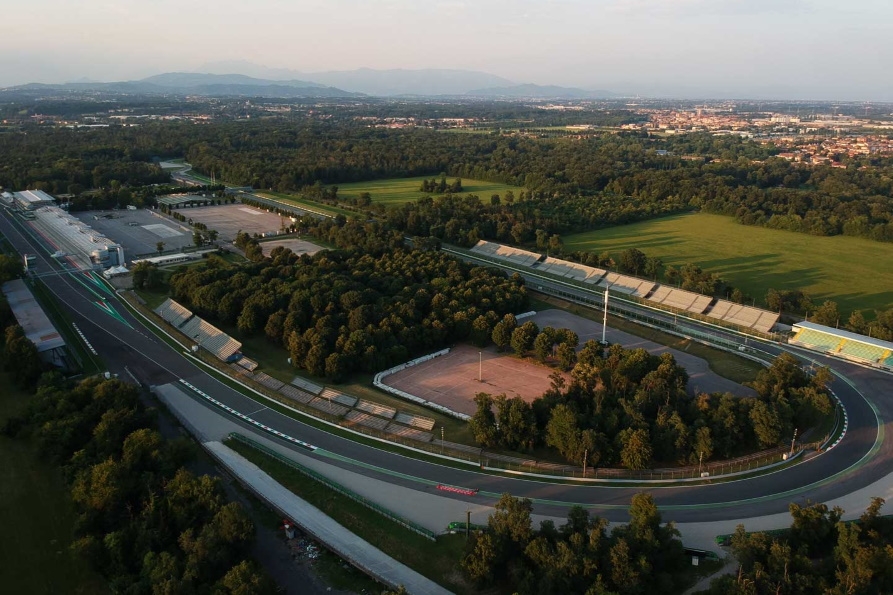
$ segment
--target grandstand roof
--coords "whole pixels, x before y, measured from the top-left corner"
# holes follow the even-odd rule
[[[39,206],[50,205],[55,204],[55,198],[40,190],[25,190],[14,194],[16,198],[23,207],[30,208],[35,208]]]
[[[158,203],[169,206],[179,206],[184,204],[197,203],[208,203],[213,202],[214,199],[196,195],[169,195],[156,198]]]
[[[2,284],[2,290],[18,323],[22,328],[26,336],[36,347],[39,353],[65,346],[64,340],[55,328],[23,280],[17,279]]]
[[[793,325],[794,330],[805,329],[816,331],[835,336],[840,338],[858,342],[884,349],[893,350],[893,342],[885,341],[856,333],[807,321],[803,321]]]

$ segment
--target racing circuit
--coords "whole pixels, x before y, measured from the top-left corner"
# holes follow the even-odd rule
[[[146,327],[150,322],[137,314],[114,292],[99,294],[75,278],[83,273],[64,268],[49,256],[53,250],[11,216],[0,217],[0,231],[20,253],[36,253],[43,279],[54,278],[46,284],[112,371],[148,386],[166,387],[175,393],[200,441],[218,440],[234,427],[245,436],[276,443],[278,449],[316,464],[334,474],[345,473],[385,483],[402,493],[403,508],[425,510],[430,498],[449,498],[461,506],[487,510],[503,492],[533,499],[535,514],[563,518],[569,505],[580,504],[611,521],[624,521],[631,497],[643,489],[643,485],[599,483],[551,483],[541,479],[482,471],[477,464],[458,461],[439,463],[413,458],[408,450],[398,454],[328,432],[318,423],[310,424],[270,409],[259,395],[238,391],[220,381],[187,352],[175,350]],[[893,390],[893,376],[824,355],[763,340],[747,338],[748,347],[772,356],[787,350],[805,361],[830,367],[836,375],[832,388],[847,412],[848,428],[844,438],[833,448],[791,467],[761,475],[722,482],[685,485],[647,484],[666,520],[679,522],[686,540],[685,523],[715,523],[716,532],[723,523],[766,517],[786,526],[786,513],[789,502],[809,500],[823,503],[856,494],[865,508],[871,495],[886,496],[891,484],[893,448],[884,435],[893,407],[887,397]],[[510,272],[520,272],[545,292],[581,302],[598,303],[598,296],[549,277],[506,266]],[[742,344],[742,336],[731,330],[688,319],[684,323],[726,344]],[[435,491],[440,483],[474,490],[473,495]],[[641,304],[622,304],[628,313],[645,308]],[[664,316],[672,323],[674,315],[649,312],[651,316]],[[862,511],[853,506],[848,515],[857,515]],[[204,399],[202,393],[212,397],[219,405]],[[314,446],[312,451],[295,441]],[[859,492],[870,485],[872,493]],[[119,316],[104,315],[110,309]]]

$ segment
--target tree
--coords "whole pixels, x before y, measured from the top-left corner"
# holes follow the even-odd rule
[[[156,250],[160,256],[162,254],[165,246],[165,242],[161,241],[156,242]]]
[[[571,461],[575,461],[582,458],[581,446],[582,442],[576,414],[567,404],[559,404],[552,411],[546,429],[546,444],[557,449],[565,458]]]
[[[558,344],[557,353],[560,368],[566,371],[571,369],[576,362],[576,351],[571,345],[565,342]]]
[[[656,280],[660,273],[663,263],[661,259],[657,257],[647,257],[644,264],[644,271],[647,276],[654,280]]]
[[[643,252],[635,248],[630,248],[621,252],[619,264],[622,271],[638,275],[640,271],[646,270],[645,269],[647,258]]]
[[[818,324],[835,327],[839,325],[840,314],[838,308],[837,303],[829,300],[827,300],[813,312],[812,321]]]
[[[647,469],[651,462],[652,456],[652,451],[649,434],[645,428],[640,429],[629,429],[623,430],[620,434],[620,441],[622,446],[620,457],[622,462],[628,469],[635,470]]]
[[[515,450],[532,449],[535,440],[536,432],[535,419],[530,405],[518,396],[508,400],[504,394],[496,397],[498,428],[498,441],[504,447]]]
[[[196,247],[200,247],[204,244],[204,239],[202,233],[198,230],[194,230],[193,235],[193,243]]]
[[[536,337],[534,341],[533,348],[538,359],[543,362],[551,355],[555,338],[555,329],[551,327],[545,327]]]
[[[22,328],[16,324],[6,328],[5,332],[4,357],[4,368],[11,376],[15,384],[21,387],[33,387],[45,368],[35,345],[26,337]]]
[[[474,399],[476,406],[476,411],[469,422],[469,426],[476,443],[485,447],[495,446],[497,439],[496,418],[492,410],[493,406],[493,399],[489,394],[481,392],[476,395]]]
[[[216,242],[216,241],[219,236],[219,234],[217,230],[212,229],[208,231],[208,241],[212,244]]]
[[[757,400],[754,403],[750,413],[750,418],[753,425],[754,432],[762,447],[766,448],[778,446],[782,437],[782,423],[779,418],[777,410],[762,400]]]
[[[511,342],[512,334],[517,326],[516,318],[511,314],[507,314],[494,326],[491,338],[501,353],[504,349]]]
[[[538,326],[532,321],[528,321],[514,329],[511,338],[511,344],[512,348],[519,357],[523,357],[533,346],[539,332]]]
[[[23,260],[4,254],[0,254],[0,284],[7,282],[7,281],[21,277],[24,270]]]

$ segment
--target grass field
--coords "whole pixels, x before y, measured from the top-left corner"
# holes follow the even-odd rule
[[[374,203],[382,203],[388,205],[400,205],[427,196],[419,190],[422,180],[440,176],[423,176],[408,178],[397,178],[345,184],[337,184],[339,199],[357,198],[363,192],[369,192]],[[462,178],[463,191],[460,195],[476,194],[487,203],[493,194],[499,194],[502,198],[507,190],[511,190],[517,196],[524,188],[510,185]],[[448,183],[452,183],[456,177],[447,177]]]
[[[5,593],[87,594],[108,592],[103,580],[70,552],[75,516],[75,511],[60,471],[41,460],[31,442],[24,439],[0,437],[0,523],[5,532],[0,544],[0,590]],[[0,423],[22,411],[29,396],[14,388],[6,374],[0,374]]]
[[[737,224],[731,217],[699,213],[673,216],[634,224],[566,236],[563,244],[568,251],[610,252],[616,256],[624,249],[636,247],[649,256],[661,257],[665,265],[679,265],[691,262],[720,275],[731,284],[756,299],[758,307],[764,301],[768,289],[803,289],[818,303],[827,298],[836,301],[845,317],[854,310],[865,309],[867,318],[873,317],[871,310],[893,308],[893,244],[876,242],[852,237],[822,237]]]

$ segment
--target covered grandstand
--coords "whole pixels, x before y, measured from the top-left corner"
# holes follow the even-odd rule
[[[224,362],[239,360],[241,344],[230,336],[194,314],[190,310],[169,298],[163,302],[154,312],[185,335],[195,340],[198,347],[205,349]]]
[[[533,270],[572,281],[595,285],[596,287],[642,299],[648,303],[677,312],[697,314],[727,324],[764,333],[771,333],[779,318],[778,313],[768,311],[661,284],[629,275],[625,275],[554,258],[492,242],[479,241],[470,252],[518,266],[528,267]]]
[[[64,353],[65,341],[36,300],[31,291],[22,279],[16,279],[2,284],[2,291],[16,320],[21,327],[27,339],[34,344],[42,360],[64,368]]]
[[[182,194],[180,195],[170,195],[158,197],[157,200],[158,204],[167,206],[172,208],[176,208],[204,206],[215,203],[215,199],[193,194]]]
[[[54,198],[41,190],[26,190],[24,191],[14,193],[15,201],[19,207],[25,210],[32,210],[46,206],[52,206],[56,204]]]
[[[793,325],[794,336],[790,339],[790,343],[860,363],[865,363],[893,370],[893,342],[884,341],[844,330],[805,321]]]

